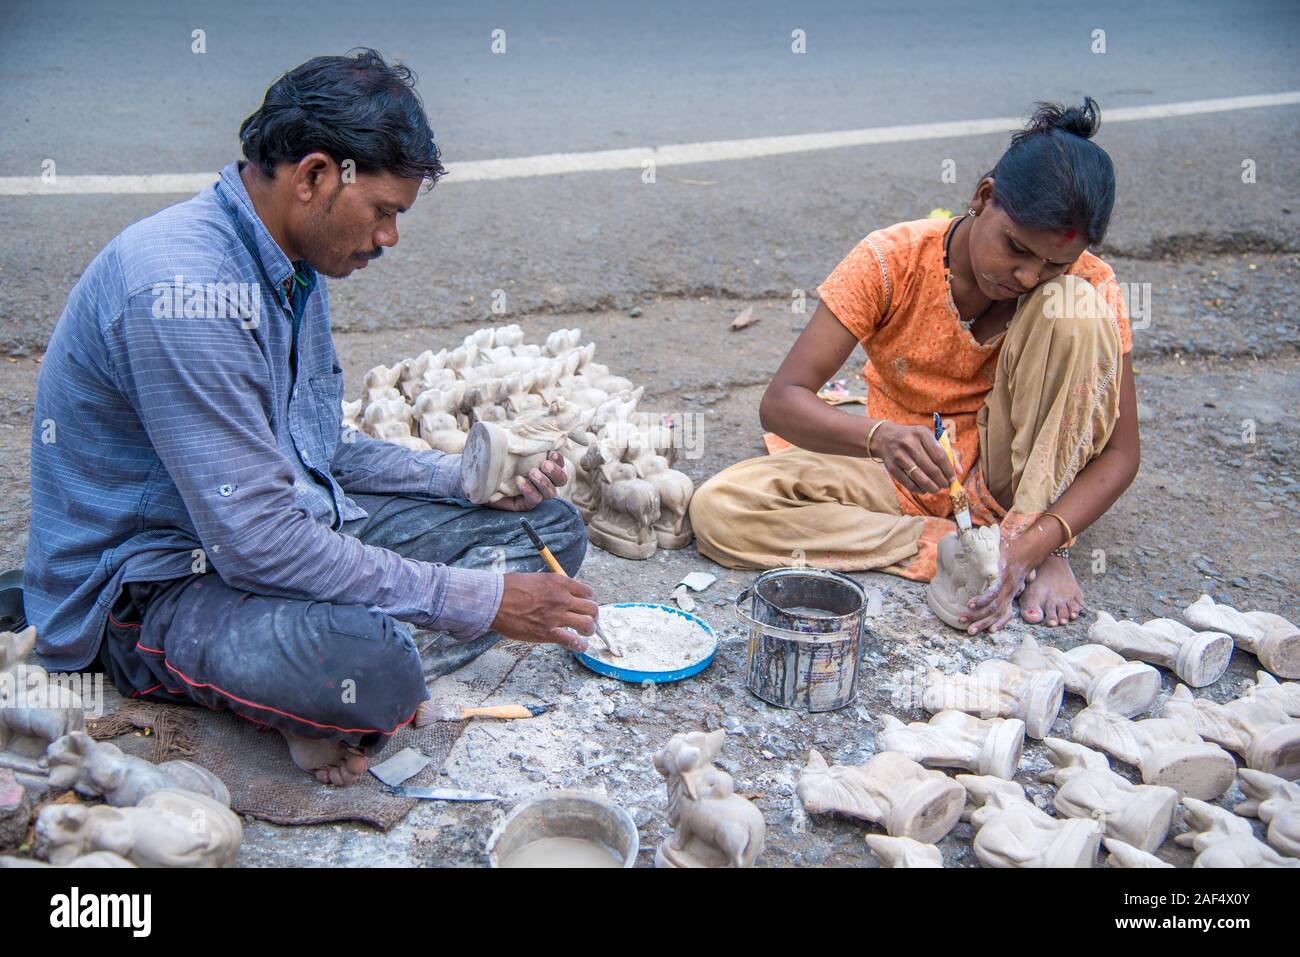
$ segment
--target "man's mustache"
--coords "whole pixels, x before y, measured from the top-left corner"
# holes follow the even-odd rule
[[[374,260],[379,258],[383,254],[384,248],[382,247],[376,247],[373,252],[359,254],[361,258],[364,258],[368,260]]]

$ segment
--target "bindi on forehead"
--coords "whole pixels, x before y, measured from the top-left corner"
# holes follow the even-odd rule
[[[1062,245],[1074,241],[1077,235],[1077,230],[1073,228],[1066,230],[1063,236],[1063,238],[1058,241],[1057,245]]]

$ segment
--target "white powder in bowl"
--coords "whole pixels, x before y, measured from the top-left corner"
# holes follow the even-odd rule
[[[617,607],[608,605],[600,607],[599,622],[603,631],[622,653],[621,657],[614,656],[605,648],[598,635],[591,636],[586,654],[608,664],[631,670],[651,672],[671,671],[686,667],[703,659],[714,648],[714,639],[693,620],[667,610],[651,607]]]

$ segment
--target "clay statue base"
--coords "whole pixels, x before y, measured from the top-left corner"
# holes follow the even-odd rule
[[[655,855],[655,868],[724,868],[733,866],[723,852],[699,839],[692,839],[683,849],[678,850],[668,847],[668,842],[661,844],[657,849]]]
[[[492,500],[502,482],[506,480],[515,464],[508,450],[508,436],[505,429],[495,423],[477,422],[471,426],[462,452],[461,473],[465,496],[471,503],[482,504]]]
[[[588,538],[591,543],[619,557],[632,560],[644,560],[652,557],[660,546],[655,535],[651,532],[647,541],[633,541],[621,536],[610,534],[600,528],[594,517],[588,524]],[[621,528],[617,530],[626,534],[626,530]]]
[[[1152,666],[1142,662],[1127,662],[1102,672],[1089,687],[1085,698],[1088,703],[1130,718],[1142,713],[1148,709],[1160,692],[1161,682],[1159,674]]]

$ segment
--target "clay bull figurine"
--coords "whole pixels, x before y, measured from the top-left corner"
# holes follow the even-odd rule
[[[688,732],[675,735],[655,757],[655,768],[666,778],[669,795],[669,820],[676,832],[658,848],[656,859],[657,867],[750,867],[762,852],[765,834],[765,823],[760,812],[750,801],[734,793],[734,782],[730,775],[712,765],[724,742],[725,732],[721,729],[711,732]]]

